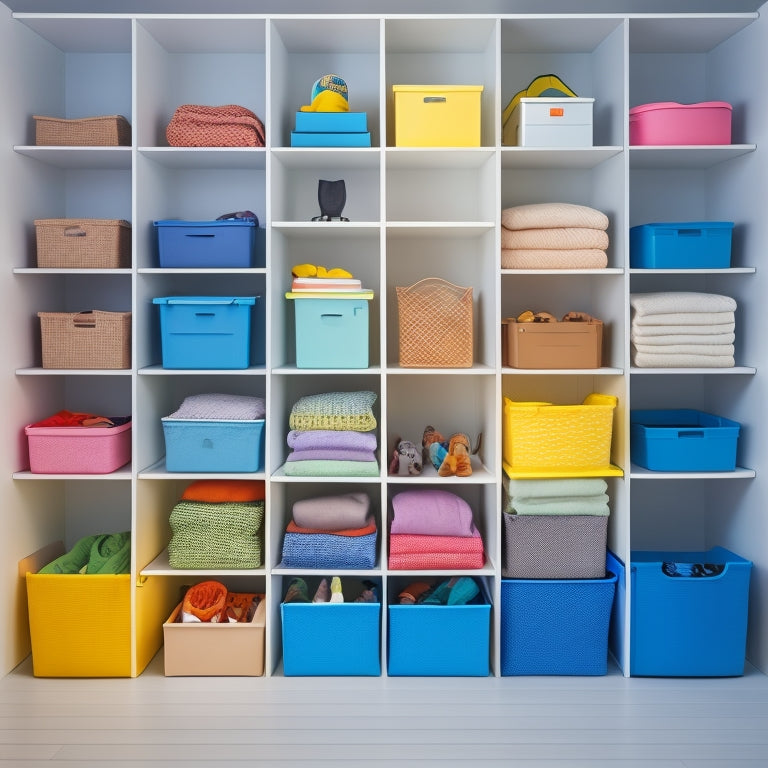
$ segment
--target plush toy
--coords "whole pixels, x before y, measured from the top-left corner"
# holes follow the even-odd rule
[[[470,456],[471,447],[468,435],[461,433],[454,433],[449,440],[449,445],[447,454],[438,470],[438,475],[442,477],[455,475],[459,477],[464,477],[472,475],[472,470]]]
[[[432,425],[428,425],[423,432],[422,443],[422,451],[424,462],[429,461],[438,471],[447,453],[448,449],[448,443],[440,432],[435,429]]]
[[[420,475],[422,470],[422,462],[419,449],[413,441],[405,440],[401,440],[398,438],[395,442],[396,444],[389,467],[389,474],[394,475],[407,476]]]

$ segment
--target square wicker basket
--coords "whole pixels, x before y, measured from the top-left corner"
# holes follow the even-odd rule
[[[131,367],[131,313],[95,310],[73,313],[39,312],[42,342],[42,367],[57,369],[126,369]]]
[[[73,119],[69,119],[35,115],[36,146],[131,146],[131,127],[126,118],[120,115],[112,115]]]
[[[86,219],[39,219],[34,221],[36,233],[37,249],[37,268],[107,269],[131,267],[131,225],[126,220]]]

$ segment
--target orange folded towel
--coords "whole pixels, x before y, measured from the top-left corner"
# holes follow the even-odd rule
[[[183,500],[201,501],[210,503],[231,502],[243,502],[265,500],[265,483],[261,480],[239,480],[235,479],[215,480],[199,480],[192,483],[185,489],[182,495]]]
[[[371,515],[368,519],[365,526],[357,529],[347,529],[330,531],[322,529],[299,527],[292,519],[288,524],[286,528],[286,533],[313,534],[328,534],[336,536],[349,536],[353,537],[366,536],[376,532],[375,518]]]

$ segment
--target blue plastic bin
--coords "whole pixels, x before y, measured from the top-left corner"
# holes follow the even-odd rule
[[[159,264],[161,268],[247,268],[265,265],[265,252],[266,230],[262,228],[252,219],[238,219],[217,221],[158,220],[153,222],[157,232]]]
[[[609,625],[617,578],[612,572],[602,579],[546,580],[524,579],[501,580],[501,672],[503,676],[524,675],[605,675],[607,671],[608,641]]]
[[[281,603],[283,658],[283,673],[287,676],[376,676],[381,674],[380,646],[381,603],[348,603],[335,604]]]
[[[691,409],[672,409],[668,410],[632,410],[630,416],[630,445],[632,462],[639,466],[655,471],[734,471],[736,464],[737,443],[740,431],[740,423],[722,417]]]
[[[744,670],[748,612],[748,599],[751,562],[721,547],[701,552],[632,551],[630,556],[631,594],[630,675],[645,676],[741,676]],[[722,573],[712,576],[669,576],[664,572],[663,563],[695,564],[700,563],[724,565]]]
[[[491,607],[482,590],[472,601],[464,605],[407,605],[393,604],[388,606],[388,675],[393,676],[485,676],[489,674],[490,611]]]
[[[630,227],[630,267],[635,268],[650,268],[709,269],[730,267],[733,222],[715,221],[711,222],[685,222],[651,223]]]
[[[154,298],[153,303],[159,305],[162,348],[162,366],[168,369],[243,369],[248,367],[250,361],[251,309],[259,297],[179,296]]]

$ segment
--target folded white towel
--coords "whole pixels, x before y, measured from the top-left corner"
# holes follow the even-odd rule
[[[733,356],[699,355],[692,354],[686,355],[654,354],[635,352],[633,360],[635,366],[645,368],[723,368],[734,367],[735,361]]]
[[[630,294],[630,303],[635,312],[636,316],[642,316],[684,312],[682,313],[696,312],[705,313],[726,312],[735,311],[736,303],[733,298],[717,294],[695,292],[678,291],[674,292],[663,292],[634,294]]]
[[[651,326],[639,325],[633,322],[631,326],[631,334],[633,338],[650,340],[655,338],[676,335],[692,337],[700,336],[711,337],[734,334],[735,328],[735,323],[727,323],[711,325],[657,325]]]
[[[609,219],[603,212],[587,206],[568,203],[554,202],[556,203],[539,203],[516,206],[508,208],[502,210],[501,219],[502,226],[508,229],[543,229],[561,227],[585,227],[606,230],[609,224]]]
[[[632,324],[639,327],[651,327],[661,325],[689,325],[693,327],[712,325],[718,325],[735,322],[735,311],[705,313],[699,312],[673,312],[654,315],[639,315],[632,311]]]
[[[659,354],[663,354],[672,356],[679,355],[687,355],[692,354],[696,355],[717,356],[734,356],[734,344],[689,344],[669,345],[639,344],[635,342],[633,345],[638,353]]]
[[[631,340],[635,343],[638,348],[642,345],[654,348],[665,348],[670,346],[683,345],[699,345],[712,346],[733,344],[735,340],[735,333],[707,334],[669,334],[653,336],[644,336],[636,334],[633,329],[631,336]]]
[[[601,229],[582,227],[570,227],[512,230],[502,227],[501,234],[501,248],[506,249],[522,249],[526,250],[545,249],[565,250],[582,249],[593,249],[606,250],[609,245],[609,238],[607,233]]]

